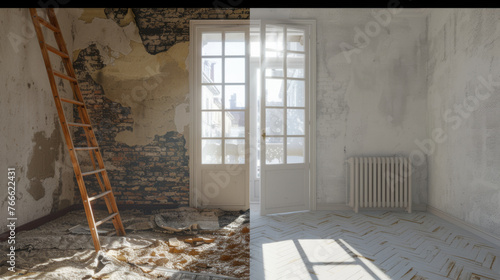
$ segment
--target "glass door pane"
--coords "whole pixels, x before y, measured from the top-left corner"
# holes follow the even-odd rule
[[[208,31],[202,34],[201,77],[201,138],[202,164],[245,164],[245,155],[247,128],[247,54],[247,32],[226,30],[219,32]]]
[[[273,25],[265,25],[265,49],[263,62],[265,83],[263,91],[264,105],[263,113],[265,118],[263,132],[266,156],[265,164],[296,164],[305,162],[306,116],[306,93],[305,89],[306,67],[306,50],[304,41],[305,32],[298,28]]]

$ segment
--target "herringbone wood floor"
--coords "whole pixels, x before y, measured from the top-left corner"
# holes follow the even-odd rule
[[[294,213],[282,215],[260,216],[257,211],[252,211],[251,220],[251,280],[272,280],[276,279],[289,280],[299,279],[303,280],[386,279],[437,280],[441,279],[480,280],[500,280],[500,248],[479,237],[427,212],[417,212],[413,213],[376,211],[355,214],[351,211],[325,211]]]

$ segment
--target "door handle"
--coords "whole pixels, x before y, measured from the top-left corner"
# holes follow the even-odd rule
[[[263,131],[261,135],[263,139],[264,138],[265,140],[266,135],[265,131],[264,133]]]

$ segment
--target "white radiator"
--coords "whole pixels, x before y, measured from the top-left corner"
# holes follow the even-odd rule
[[[405,208],[411,214],[411,164],[408,158],[402,157],[352,157],[347,160],[349,167],[349,181],[350,193],[349,206],[353,207],[356,214],[361,207]]]

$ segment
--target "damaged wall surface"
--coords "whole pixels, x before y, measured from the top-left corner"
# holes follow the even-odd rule
[[[72,205],[74,194],[73,170],[61,129],[40,49],[28,9],[1,9],[0,14],[0,33],[3,39],[0,43],[0,79],[3,87],[0,100],[0,132],[0,138],[2,157],[0,168],[7,174],[7,168],[15,168],[16,196],[15,215],[18,226]],[[8,192],[6,182],[4,187],[0,189],[0,208],[5,210],[0,212],[1,225],[0,232],[6,232]],[[57,15],[63,29],[63,36],[71,39],[70,27],[72,17],[64,11],[59,11]],[[63,97],[72,92],[68,85],[57,80],[60,93]],[[54,42],[52,33],[45,29],[44,36],[48,42]],[[67,107],[65,113],[69,120],[73,118],[71,107]],[[62,70],[62,64],[53,60],[53,68]],[[68,49],[72,48],[70,43]]]
[[[414,164],[413,179],[413,203],[417,206],[424,206],[427,202],[427,168],[425,158],[414,141],[426,138],[426,79],[425,75],[426,43],[425,15],[417,11],[411,12],[383,9],[251,9],[251,19],[315,19],[317,26],[316,106],[317,170],[317,199],[318,207],[328,209],[336,204],[344,206],[346,202],[346,158],[353,156],[386,156],[401,155],[420,157],[418,164]]]
[[[428,66],[428,88],[429,137],[425,144],[429,157],[429,205],[457,218],[486,230],[485,231],[500,237],[500,172],[500,95],[500,31],[500,15],[497,10],[479,9],[446,9],[431,12],[428,21],[429,55]]]
[[[74,27],[76,35],[74,45],[75,52],[74,65],[92,122],[95,126],[99,142],[118,203],[151,205],[157,204],[175,207],[189,205],[189,163],[188,150],[190,114],[189,109],[189,74],[188,70],[189,40],[189,19],[206,19],[248,18],[248,9],[175,9],[110,9],[78,9],[79,15]],[[85,141],[80,135],[79,141]]]
[[[187,206],[189,202],[189,165],[188,148],[190,119],[188,70],[189,19],[248,19],[251,11],[252,18],[316,19],[317,23],[317,132],[317,204],[325,208],[346,202],[346,158],[360,155],[410,155],[414,164],[413,201],[416,206],[428,205],[495,234],[500,234],[500,190],[498,184],[500,125],[499,73],[500,31],[498,11],[480,9],[423,11],[419,10],[356,9],[147,9],[59,9],[58,15],[68,47],[72,51],[74,66],[119,204]],[[0,31],[5,39],[0,42],[0,80],[5,84],[0,102],[2,120],[0,138],[4,160],[0,162],[0,168],[16,167],[17,223],[23,224],[78,202],[80,198],[74,179],[74,174],[61,131],[40,51],[27,9],[0,9]],[[7,192],[5,188],[0,191],[0,207],[6,208]],[[75,137],[78,145],[84,145],[84,138],[77,133]],[[79,158],[86,168],[90,168],[88,157]],[[59,83],[60,90],[70,92],[67,84]],[[71,119],[74,112],[68,109],[65,115]],[[6,222],[7,211],[3,211],[0,216]],[[90,188],[98,186],[95,181],[90,180]],[[427,161],[430,169],[428,186]],[[1,231],[8,229],[3,221]]]

